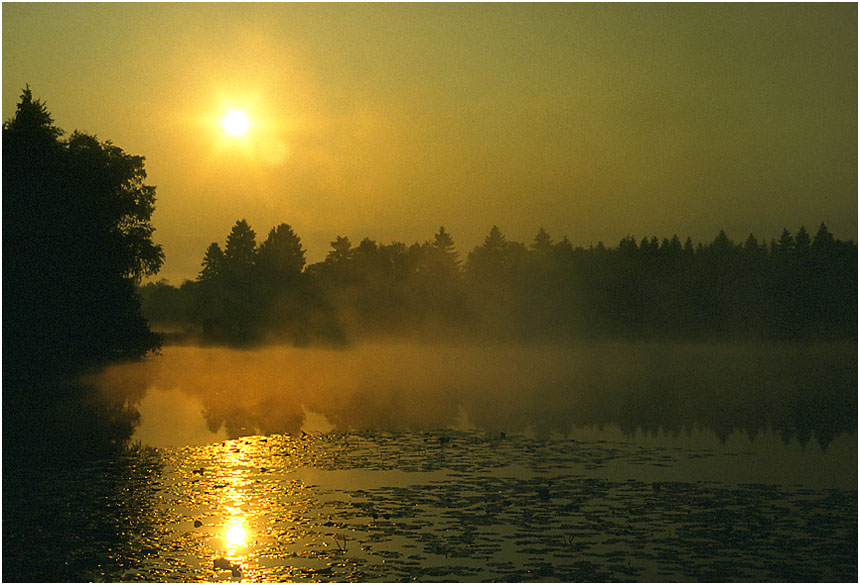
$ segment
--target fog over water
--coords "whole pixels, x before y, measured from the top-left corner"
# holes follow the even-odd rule
[[[252,350],[171,345],[145,362],[113,366],[91,380],[112,413],[127,414],[142,448],[60,473],[41,464],[24,467],[22,476],[38,478],[37,488],[19,485],[4,522],[4,575],[38,575],[37,581],[270,581],[394,582],[427,579],[459,581],[829,582],[856,581],[857,389],[856,343],[782,344],[587,343],[563,345],[423,344],[391,341],[338,349],[273,346]]]
[[[594,343],[565,346],[434,344],[378,342],[343,350],[276,346],[252,350],[236,350],[217,347],[169,346],[158,356],[141,363],[113,366],[98,376],[97,385],[106,395],[137,406],[141,413],[139,441],[161,446],[206,442],[252,434],[298,433],[302,430],[413,431],[446,428],[473,428],[491,432],[527,432],[545,436],[555,432],[566,435],[576,427],[617,427],[622,434],[673,435],[696,429],[708,430],[724,441],[737,430],[753,439],[761,431],[777,432],[783,441],[816,442],[825,449],[839,434],[856,432],[857,385],[856,344],[698,344]]]

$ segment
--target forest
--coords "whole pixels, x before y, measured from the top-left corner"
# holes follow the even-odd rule
[[[750,235],[743,243],[735,243],[721,230],[712,242],[694,244],[691,239],[628,236],[612,248],[602,245],[575,248],[566,236],[556,242],[542,227],[529,245],[507,239],[497,226],[464,258],[457,252],[452,235],[443,227],[427,242],[380,244],[366,237],[355,246],[347,236],[337,236],[323,261],[307,265],[300,238],[286,222],[274,227],[258,246],[255,230],[244,220],[238,220],[222,247],[215,241],[204,251],[199,276],[176,287],[162,280],[140,286],[144,313],[155,327],[204,342],[244,347],[268,342],[345,346],[360,339],[403,336],[442,340],[555,342],[569,340],[812,340],[857,338],[857,245],[834,238],[823,222],[812,237],[803,226],[767,242]]]
[[[836,239],[822,222],[813,236],[802,227],[765,243],[751,235],[739,245],[720,232],[711,242],[694,244],[690,238],[625,237],[615,246],[574,247],[566,236],[557,242],[541,228],[529,245],[509,240],[493,225],[483,242],[463,257],[444,226],[425,242],[380,244],[366,237],[356,245],[346,236],[336,236],[325,259],[309,265],[299,235],[285,222],[272,228],[261,242],[246,220],[237,221],[222,244],[213,242],[203,251],[199,275],[177,287],[162,281],[140,284],[156,275],[164,261],[163,248],[153,241],[156,188],[146,183],[145,157],[128,154],[112,143],[78,131],[68,134],[55,125],[48,108],[26,87],[13,117],[3,123],[3,356],[4,460],[8,462],[69,458],[124,447],[140,417],[130,402],[98,404],[84,379],[110,364],[138,359],[158,351],[163,341],[182,341],[244,348],[273,343],[336,348],[385,339],[483,344],[520,342],[534,344],[599,340],[696,341],[857,340],[857,246]]]

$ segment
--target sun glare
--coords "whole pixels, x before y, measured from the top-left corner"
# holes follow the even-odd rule
[[[225,131],[232,136],[242,136],[247,132],[250,126],[250,122],[246,112],[239,110],[230,110],[225,116],[222,123]]]
[[[243,518],[233,518],[225,531],[225,539],[226,545],[230,548],[240,548],[246,545],[248,536]]]

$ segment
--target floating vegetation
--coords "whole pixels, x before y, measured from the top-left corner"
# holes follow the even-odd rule
[[[855,581],[857,577],[857,491],[792,486],[671,479],[666,469],[685,461],[729,457],[714,451],[641,446],[634,443],[545,440],[494,433],[443,431],[432,433],[336,433],[242,438],[212,445],[130,455],[127,461],[76,470],[61,477],[47,470],[31,479],[41,489],[4,493],[4,580],[87,581],[392,581]]]

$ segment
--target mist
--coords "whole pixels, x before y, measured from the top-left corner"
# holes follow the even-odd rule
[[[297,434],[309,425],[332,431],[417,431],[447,428],[471,428],[495,433],[528,432],[545,436],[587,426],[615,426],[626,434],[674,434],[701,428],[714,433],[723,441],[735,430],[754,438],[762,429],[778,432],[785,443],[797,439],[803,446],[813,438],[824,448],[839,433],[856,431],[856,345],[849,343],[790,344],[757,344],[587,343],[568,345],[497,344],[489,345],[376,341],[345,349],[300,348],[276,345],[250,350],[185,345],[165,347],[162,355],[140,363],[111,366],[93,380],[103,396],[132,405],[140,404],[146,392],[177,392],[199,402],[211,439],[259,434]],[[193,425],[190,406],[176,405],[175,425]],[[159,417],[168,416],[166,407]]]
[[[858,259],[857,234],[857,5],[732,6],[535,4],[399,5],[6,3],[3,14],[3,509],[2,582],[411,582],[628,582],[857,582]]]

